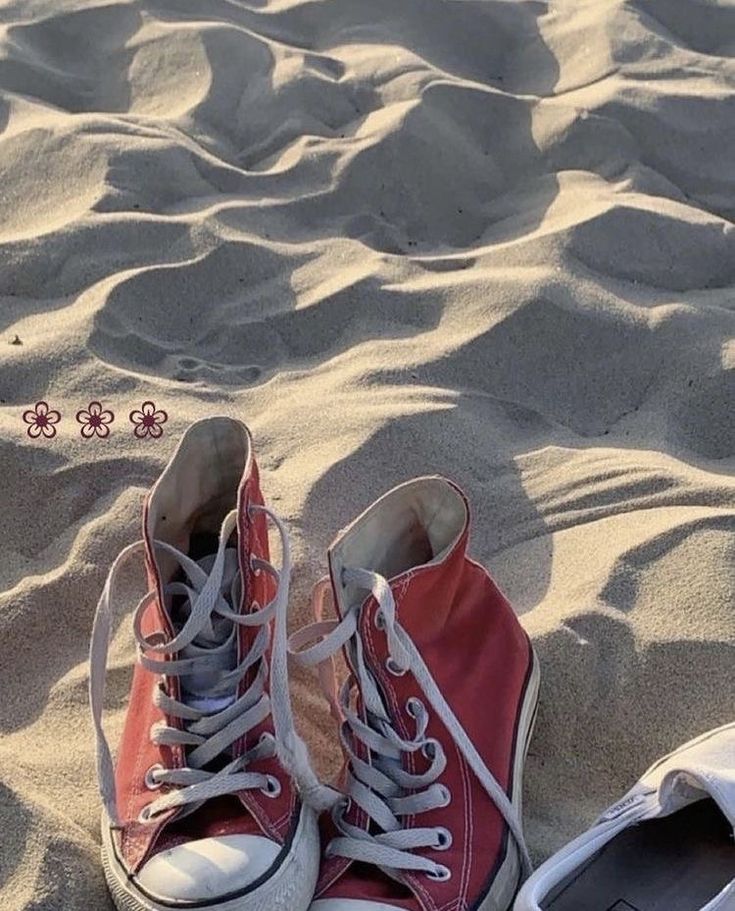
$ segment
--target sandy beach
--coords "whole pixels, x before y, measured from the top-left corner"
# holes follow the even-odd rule
[[[291,623],[306,622],[310,586],[325,570],[325,549],[337,531],[389,486],[419,474],[442,473],[462,484],[473,507],[471,554],[490,568],[534,640],[543,673],[540,713],[526,772],[525,830],[537,862],[585,827],[663,752],[735,716],[735,8],[732,0],[210,0],[194,4],[178,0],[6,0],[0,6],[0,825],[0,893],[5,911],[94,911],[111,908],[99,860],[99,803],[87,703],[87,650],[94,608],[108,567],[120,548],[139,537],[141,500],[190,421],[218,412],[245,420],[254,434],[265,495],[290,526],[294,556]],[[301,725],[325,775],[334,771],[335,734],[314,678],[299,672],[292,687]],[[108,682],[108,727],[113,743],[121,730],[134,651],[128,612],[113,641]],[[83,439],[75,414],[95,400],[114,413],[109,439]],[[149,400],[169,415],[161,439],[137,439],[128,415]],[[53,438],[29,438],[22,414],[42,400],[62,415]]]

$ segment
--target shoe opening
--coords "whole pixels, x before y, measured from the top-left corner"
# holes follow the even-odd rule
[[[236,506],[239,485],[251,454],[251,441],[247,430],[241,422],[225,417],[216,417],[194,424],[184,435],[173,458],[152,491],[148,505],[147,532],[151,540],[158,540],[171,544],[186,553],[189,549],[192,535],[217,535],[223,518]],[[165,578],[165,568],[161,567]]]
[[[467,504],[460,492],[448,481],[438,476],[418,479],[396,487],[377,501],[345,531],[333,548],[340,565],[364,568],[382,575],[389,579],[424,564],[441,561],[453,548],[465,529],[468,519]]]
[[[735,877],[735,856],[732,827],[713,800],[705,799],[665,817],[648,820],[623,831],[579,868],[575,870],[540,903],[544,911],[664,911],[694,911],[709,905]]]

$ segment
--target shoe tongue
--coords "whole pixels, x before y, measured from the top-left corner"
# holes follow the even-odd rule
[[[213,612],[193,642],[181,650],[180,658],[194,658],[207,655],[206,669],[181,677],[183,702],[200,711],[212,712],[223,710],[235,701],[236,689],[224,695],[212,696],[207,694],[224,673],[234,669],[237,662],[237,641],[235,625],[227,619]],[[234,584],[239,572],[238,556],[236,548],[228,548],[225,552],[225,559],[221,595],[231,609],[237,610],[239,604],[233,603],[239,596],[240,584]],[[175,621],[177,626],[183,625],[191,610],[191,604],[187,601],[176,611]],[[214,553],[195,561],[206,573],[210,572],[215,560]]]

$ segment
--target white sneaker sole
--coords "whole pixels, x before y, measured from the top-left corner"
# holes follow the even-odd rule
[[[302,806],[299,823],[288,854],[273,875],[253,890],[233,898],[220,901],[214,900],[201,903],[180,903],[155,900],[141,891],[117,856],[108,819],[104,815],[102,822],[102,858],[105,877],[113,900],[118,911],[201,911],[307,911],[312,900],[320,864],[320,842],[316,816],[310,808]]]
[[[525,763],[536,719],[540,682],[540,667],[535,651],[531,647],[532,665],[518,722],[518,732],[514,757],[513,785],[511,799],[520,817],[522,814],[523,775]],[[492,883],[488,893],[480,902],[472,907],[471,911],[509,911],[520,886],[521,868],[517,847],[512,837],[508,833],[506,855]]]

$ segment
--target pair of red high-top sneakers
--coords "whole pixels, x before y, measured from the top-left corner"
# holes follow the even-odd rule
[[[249,432],[241,422],[219,416],[196,423],[187,432],[146,501],[143,541],[126,548],[114,562],[97,608],[90,655],[90,694],[103,805],[102,848],[105,873],[116,906],[127,911],[176,909],[230,911],[500,911],[508,909],[529,863],[520,824],[522,770],[536,708],[539,674],[533,651],[509,604],[484,569],[467,558],[468,504],[456,486],[440,477],[421,478],[399,486],[378,500],[336,539],[329,551],[330,576],[315,585],[316,623],[286,639],[290,556],[285,527],[263,503]],[[127,717],[115,767],[101,725],[114,581],[122,563],[139,550],[143,551],[150,589],[135,610],[133,625],[138,648]],[[345,761],[337,788],[322,786],[312,771],[305,746],[294,730],[288,687],[287,656],[317,667],[339,727]],[[280,533],[281,569],[269,562],[268,519]],[[347,660],[348,679],[338,687],[330,664],[340,650]],[[326,591],[333,595],[337,619],[323,618]]]

